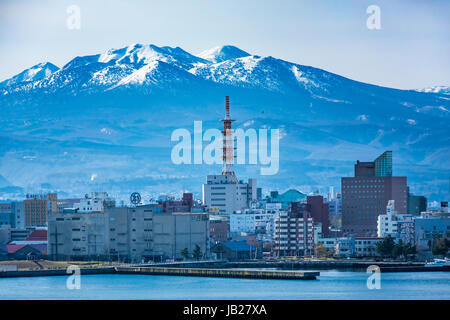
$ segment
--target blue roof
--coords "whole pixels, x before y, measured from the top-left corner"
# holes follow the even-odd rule
[[[224,242],[219,242],[222,244],[232,251],[245,251],[256,250],[256,247],[252,246],[251,246],[245,241],[222,241]]]

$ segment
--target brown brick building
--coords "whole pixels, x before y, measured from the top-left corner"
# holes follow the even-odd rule
[[[384,153],[373,162],[361,162],[357,161],[355,165],[355,177],[341,177],[342,203],[342,226],[344,234],[352,234],[356,236],[376,236],[377,232],[377,219],[379,214],[385,214],[387,205],[389,200],[395,200],[395,210],[399,213],[407,213],[407,177],[396,177],[392,176],[392,152],[388,151]]]

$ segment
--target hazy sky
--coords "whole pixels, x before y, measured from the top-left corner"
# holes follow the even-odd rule
[[[450,86],[450,1],[417,0],[370,0],[341,1],[329,0],[317,1],[283,0],[273,1],[251,0],[220,0],[108,1],[75,0],[41,1],[1,0],[0,5],[0,80],[6,79],[39,62],[49,61],[60,67],[76,56],[99,53],[111,48],[117,48],[134,43],[179,46],[191,53],[195,54],[214,46],[228,44],[234,45],[250,53],[265,56],[269,55],[289,61],[321,68],[360,81],[392,87],[409,89],[438,85]],[[381,8],[381,30],[370,30],[366,27],[367,7],[374,4]],[[65,25],[68,17],[67,8],[71,5],[78,5],[81,11],[81,29],[72,31]]]

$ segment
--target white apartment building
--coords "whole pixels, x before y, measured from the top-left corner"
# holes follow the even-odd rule
[[[266,233],[268,228],[267,227],[269,224],[269,232],[270,230],[270,225],[273,224],[274,215],[272,213],[268,213],[265,209],[246,209],[242,211],[237,211],[231,214],[230,215],[230,233],[238,233],[242,232],[249,233]]]
[[[103,212],[104,210],[104,206],[105,202],[109,202],[113,201],[111,200],[106,192],[92,192],[90,198],[86,193],[85,198],[80,199],[79,203],[74,203],[73,208],[78,211],[76,212],[82,213]]]
[[[414,223],[413,216],[404,214],[399,214],[394,210],[395,206],[395,200],[389,200],[387,206],[385,215],[379,215],[377,223],[377,236],[383,238],[389,236],[397,240],[400,239],[404,242],[414,244]]]
[[[395,200],[389,200],[386,209],[386,214],[378,216],[377,227],[377,237],[386,237],[389,235],[394,238],[396,238],[398,233],[398,216],[394,209],[395,209]]]
[[[208,175],[206,184],[203,184],[202,189],[202,200],[203,204],[211,208],[216,208],[220,215],[229,215],[234,212],[250,208],[251,202],[257,200],[257,194],[256,179],[249,179],[247,183],[240,181],[238,183],[234,183],[231,175]]]

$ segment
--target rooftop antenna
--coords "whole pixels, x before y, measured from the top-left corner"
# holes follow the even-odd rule
[[[231,120],[230,117],[229,96],[225,96],[225,107],[226,111],[225,115],[225,119],[221,120],[224,124],[224,130],[222,131],[223,135],[223,158],[222,175],[230,176],[231,183],[237,183],[238,181],[234,172],[233,167],[234,160],[235,156],[234,151],[235,150],[233,138],[233,131],[231,128],[231,123],[236,120]]]

